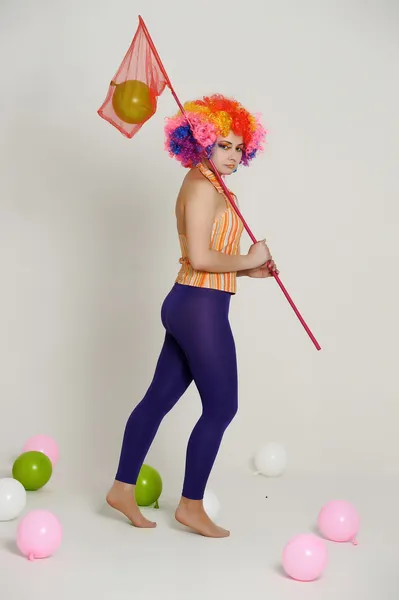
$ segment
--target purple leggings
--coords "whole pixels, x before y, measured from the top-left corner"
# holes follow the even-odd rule
[[[202,414],[190,436],[187,449],[185,475],[182,495],[193,500],[201,500],[225,431],[237,412],[238,404],[238,388],[235,344],[228,318],[231,294],[211,289],[175,284],[163,303],[161,315],[166,334],[152,382],[144,397],[131,414],[126,424],[116,480],[135,485],[140,470],[162,420],[177,402],[194,380],[202,401]]]

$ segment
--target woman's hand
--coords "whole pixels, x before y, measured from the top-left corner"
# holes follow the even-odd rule
[[[256,243],[251,246],[248,252],[247,259],[249,263],[249,270],[258,269],[264,265],[268,262],[272,260],[269,248],[266,244],[266,240],[263,240]]]
[[[274,272],[278,276],[279,272],[273,260],[271,260],[260,267],[246,271],[246,276],[253,278],[263,278],[272,277]]]

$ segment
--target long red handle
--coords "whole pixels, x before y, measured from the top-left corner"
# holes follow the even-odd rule
[[[186,118],[188,122],[191,126],[189,118],[180,101],[176,94],[169,78],[146,26],[141,16],[139,16],[139,20],[142,26],[147,39],[166,81],[169,88],[179,107],[179,108]],[[232,206],[241,220],[245,228],[253,243],[257,243],[257,241],[236,204],[215,166],[212,160],[209,161],[217,178]],[[321,347],[300,313],[277,274],[273,272],[274,277],[304,328],[318,351]]]

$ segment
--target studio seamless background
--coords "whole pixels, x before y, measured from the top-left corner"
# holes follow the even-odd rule
[[[240,371],[240,411],[225,436],[216,468],[247,469],[252,453],[265,441],[285,443],[290,471],[390,474],[399,472],[397,349],[398,329],[398,124],[399,9],[390,2],[283,1],[203,2],[198,8],[181,1],[134,3],[118,0],[113,3],[37,2],[4,2],[0,9],[0,56],[3,88],[0,116],[1,241],[0,350],[0,464],[5,470],[28,436],[45,432],[59,442],[62,480],[113,479],[126,419],[149,385],[164,336],[158,311],[178,271],[179,250],[174,218],[174,201],[185,171],[163,151],[163,119],[177,110],[168,89],[160,98],[157,113],[130,142],[97,115],[110,80],[128,48],[142,13],[181,101],[218,91],[236,97],[252,112],[261,112],[269,135],[266,150],[249,169],[241,168],[227,183],[238,195],[242,212],[257,237],[266,237],[287,288],[323,348],[317,352],[274,281],[239,280],[239,291],[232,303],[231,321],[235,331]],[[200,413],[200,402],[194,385],[164,422],[148,459],[165,477],[182,477],[187,439]],[[244,234],[243,250],[251,243]]]

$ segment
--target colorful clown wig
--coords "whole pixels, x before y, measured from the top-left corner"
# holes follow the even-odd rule
[[[184,105],[190,124],[181,112],[174,116],[166,119],[165,132],[165,148],[171,156],[179,160],[184,167],[191,168],[199,164],[204,157],[210,158],[218,136],[227,136],[231,130],[236,135],[243,137],[244,147],[241,163],[248,165],[258,152],[263,150],[263,145],[266,133],[257,116],[252,115],[236,100],[227,98],[219,94],[215,94],[198,100],[187,102]]]

